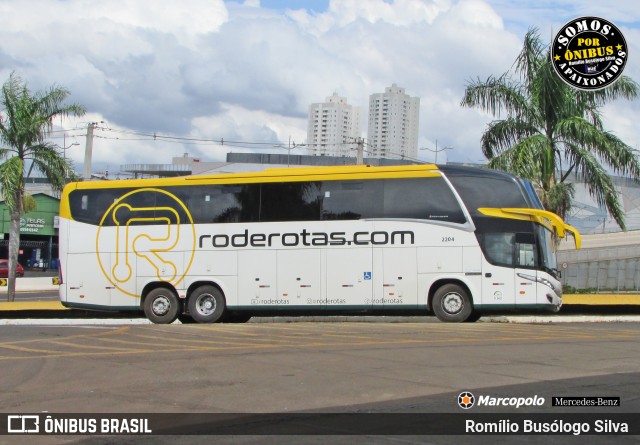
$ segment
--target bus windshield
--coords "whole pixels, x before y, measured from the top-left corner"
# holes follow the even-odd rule
[[[538,236],[541,256],[541,263],[540,265],[541,269],[552,274],[552,275],[557,276],[557,268],[555,242],[550,231],[546,228],[536,224],[536,228]]]
[[[488,232],[483,234],[481,246],[489,262],[495,265],[523,268],[533,268],[545,271],[555,276],[557,275],[556,267],[555,246],[551,232],[543,226],[535,224],[535,234],[516,231]]]

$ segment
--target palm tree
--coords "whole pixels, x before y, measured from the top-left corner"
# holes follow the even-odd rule
[[[46,140],[52,128],[54,118],[58,116],[82,116],[85,112],[84,107],[75,104],[62,105],[70,92],[63,87],[53,86],[47,91],[32,94],[20,77],[12,73],[7,81],[3,84],[1,102],[3,108],[0,112],[0,158],[3,162],[0,166],[0,186],[4,200],[10,212],[8,301],[13,301],[15,294],[15,274],[20,242],[20,219],[24,211],[25,180],[33,172],[40,172],[46,177],[54,189],[60,191],[64,185],[66,176],[71,167],[62,155],[60,147]]]
[[[625,231],[624,212],[608,171],[630,177],[637,181],[640,177],[640,165],[633,149],[612,133],[604,129],[600,108],[610,101],[619,98],[635,99],[639,90],[638,84],[626,76],[622,76],[613,84],[598,91],[583,91],[575,89],[563,82],[553,69],[548,45],[543,44],[536,28],[531,28],[525,36],[523,49],[515,61],[515,74],[520,78],[514,81],[508,72],[499,77],[489,77],[484,83],[479,80],[467,85],[461,106],[476,107],[497,117],[504,113],[506,118],[491,122],[481,139],[482,151],[489,161],[489,167],[508,171],[532,180],[546,209],[556,213],[564,219],[571,208],[574,186],[566,181],[572,172],[580,180],[585,182],[590,193],[600,205],[604,205],[621,228]]]

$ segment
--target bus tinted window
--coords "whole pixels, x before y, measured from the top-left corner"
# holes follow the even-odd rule
[[[482,234],[482,247],[488,261],[493,264],[511,267],[533,268],[537,266],[538,261],[534,234],[530,233],[495,232]]]
[[[530,206],[525,199],[519,185],[515,180],[499,178],[467,176],[458,176],[450,175],[449,178],[455,188],[460,195],[471,215],[475,216],[479,215],[478,208],[487,207],[503,208],[508,207],[519,207],[526,208]]]
[[[324,187],[323,214],[323,219],[328,220],[337,219],[394,218],[427,219],[458,223],[465,223],[465,217],[455,196],[445,181],[441,177],[429,178],[390,179],[371,181],[361,181],[327,182]]]
[[[100,189],[96,190],[77,190],[72,192],[69,198],[69,202],[71,213],[76,221],[97,225],[101,222],[100,221],[107,210],[119,196],[124,194],[129,190]]]
[[[438,177],[433,178],[391,179],[385,181],[384,200],[384,218],[408,218],[437,220],[446,222],[465,223],[465,217],[455,196],[444,179]]]
[[[483,239],[485,253],[489,262],[500,265],[513,266],[514,260],[514,243],[515,233],[485,233]]]
[[[397,218],[424,219],[458,223],[465,223],[464,214],[455,196],[444,179],[440,177],[420,178],[338,181],[219,185],[174,186],[163,188],[166,193],[153,190],[138,189],[122,201],[135,209],[175,206],[177,197],[187,207],[194,223],[230,223],[333,220],[356,220],[368,218]],[[126,189],[74,190],[70,195],[71,213],[76,221],[98,225],[111,205],[132,190]],[[142,218],[135,218],[128,224],[154,224],[155,215]],[[107,218],[103,224],[110,225],[117,224],[112,218]]]
[[[246,222],[259,222],[260,189],[258,184],[242,184],[240,185],[217,185],[189,187],[182,187],[183,191],[189,193],[188,207],[196,223],[223,223]]]
[[[322,204],[321,183],[317,182],[294,182],[292,183],[270,183],[262,184],[261,188],[260,211],[260,221],[264,222],[281,221],[314,221],[320,219]]]
[[[370,180],[368,181],[328,181],[323,184],[323,192],[322,215],[322,220],[356,220],[366,218],[374,218],[383,216],[383,180]]]

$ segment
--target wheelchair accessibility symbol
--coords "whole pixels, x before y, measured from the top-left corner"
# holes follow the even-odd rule
[[[372,278],[372,272],[364,272],[364,280],[371,280]]]

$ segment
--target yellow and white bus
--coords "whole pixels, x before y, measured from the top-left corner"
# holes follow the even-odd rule
[[[143,311],[152,322],[241,322],[258,315],[289,314],[415,314],[433,312],[443,322],[475,321],[483,312],[532,309],[559,310],[563,296],[555,261],[554,238],[572,233],[579,248],[580,234],[554,214],[543,210],[530,183],[514,176],[487,169],[425,165],[385,167],[361,166],[273,169],[255,173],[207,175],[175,178],[80,182],[67,185],[61,198],[59,240],[62,305],[73,308]]]

